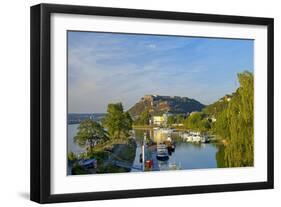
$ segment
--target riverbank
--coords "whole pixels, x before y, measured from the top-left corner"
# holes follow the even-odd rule
[[[86,174],[110,173],[126,172],[130,172],[130,166],[132,166],[135,158],[136,148],[136,143],[134,139],[131,138],[127,140],[111,140],[107,142],[100,144],[93,148],[92,152],[85,153],[81,155],[80,154],[81,158],[74,161],[69,161],[71,166],[71,174],[75,175]],[[98,162],[95,168],[86,168],[80,165],[79,162],[80,160],[84,160],[87,159],[94,159]],[[115,164],[121,161],[129,167],[121,167]]]
[[[132,138],[129,143],[125,144],[121,143],[122,144],[116,144],[112,146],[112,150],[106,151],[108,154],[107,158],[99,161],[98,166],[97,173],[115,173],[128,172],[130,171],[134,161],[136,153],[136,144],[135,142]],[[119,163],[122,162],[126,167],[118,165],[117,163]]]

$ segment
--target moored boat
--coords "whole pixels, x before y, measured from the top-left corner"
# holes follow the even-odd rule
[[[166,146],[168,150],[168,152],[174,152],[175,150],[175,145],[170,136],[165,140],[167,141],[164,141],[164,143]]]
[[[158,144],[157,147],[157,154],[156,156],[158,160],[162,160],[164,161],[169,159],[169,156],[167,146],[164,144]]]
[[[81,160],[79,161],[79,165],[88,169],[91,168],[96,168],[97,166],[97,160],[95,159],[84,159],[86,160]]]
[[[201,139],[201,143],[209,143],[210,142],[210,138],[206,135],[204,136],[202,136]]]
[[[199,132],[187,132],[182,134],[182,138],[187,142],[203,143],[208,143],[210,142],[210,138],[206,134],[202,134]]]

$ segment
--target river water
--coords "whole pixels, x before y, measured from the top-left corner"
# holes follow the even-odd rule
[[[169,166],[170,164],[178,166],[181,169],[196,169],[213,168],[217,168],[216,154],[218,150],[218,146],[213,143],[200,144],[188,143],[180,138],[179,133],[173,133],[169,136],[175,141],[176,147],[174,152],[169,156],[169,160],[165,162],[159,162],[160,165],[160,169],[165,169],[165,166]],[[140,157],[141,149],[144,133],[146,132],[147,138],[151,139],[156,142],[160,142],[167,138],[167,134],[160,131],[154,130],[139,130],[135,129],[135,135],[137,143],[136,155],[135,158],[134,165],[139,166],[141,165],[140,161]],[[75,135],[77,130],[78,124],[68,125],[68,141],[67,139],[68,147],[68,152],[80,153],[86,151],[73,142],[73,138]]]
[[[73,140],[75,135],[76,135],[78,126],[80,125],[78,124],[69,124],[68,126],[67,143],[67,151],[70,152],[72,151],[73,152],[76,154],[77,154],[81,153],[85,151],[86,150],[80,147],[75,143],[74,142]]]
[[[176,147],[174,152],[170,154],[168,161],[163,162],[162,160],[158,162],[160,169],[167,169],[171,165],[175,165],[183,169],[194,169],[213,168],[217,168],[216,154],[218,150],[217,146],[212,143],[201,144],[189,143],[185,141],[180,137],[178,132],[174,132],[169,135],[175,143]],[[136,156],[134,164],[139,165],[141,164],[139,158],[141,151],[143,137],[145,132],[147,137],[157,143],[162,142],[167,139],[168,135],[167,133],[164,133],[158,130],[135,130],[135,134],[137,142],[137,147]]]

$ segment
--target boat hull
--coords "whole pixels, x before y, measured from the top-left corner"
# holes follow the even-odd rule
[[[165,161],[169,159],[169,156],[167,155],[168,156],[156,155],[157,159],[163,161]]]

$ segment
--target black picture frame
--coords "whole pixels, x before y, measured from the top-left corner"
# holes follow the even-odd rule
[[[274,187],[274,149],[273,145],[274,119],[274,103],[273,99],[274,91],[274,73],[273,66],[274,38],[274,20],[269,18],[221,15],[159,11],[96,7],[67,5],[45,4],[40,4],[31,7],[31,34],[30,38],[31,46],[31,145],[30,159],[31,161],[30,178],[30,199],[35,202],[42,203],[81,201],[111,199],[158,196],[218,192],[263,189],[270,189]],[[267,181],[263,182],[255,182],[231,184],[206,185],[202,186],[174,187],[165,188],[143,189],[114,191],[98,192],[91,192],[67,194],[51,194],[50,191],[50,173],[51,167],[50,158],[51,142],[50,144],[51,106],[51,87],[50,82],[51,78],[50,51],[50,36],[51,28],[50,17],[52,13],[59,13],[123,17],[143,18],[169,20],[174,20],[217,23],[231,23],[236,24],[259,25],[267,26],[267,41],[268,45],[267,50],[267,73],[268,77],[267,91],[268,95],[267,100],[267,115],[268,113],[267,122],[268,131],[267,138]]]

